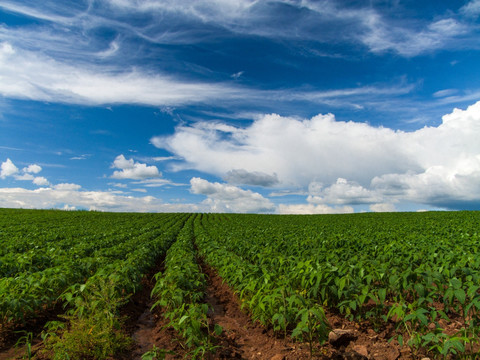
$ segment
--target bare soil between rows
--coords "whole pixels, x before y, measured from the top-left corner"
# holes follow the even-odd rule
[[[199,259],[199,263],[203,272],[207,275],[208,284],[204,301],[212,308],[208,314],[211,330],[216,323],[221,326],[223,330],[221,334],[215,337],[216,352],[205,356],[207,360],[221,359],[282,360],[325,359],[353,359],[398,360],[415,359],[408,347],[401,348],[397,341],[388,341],[395,333],[394,324],[389,324],[377,333],[368,322],[359,323],[347,321],[342,315],[327,312],[327,317],[332,328],[348,330],[353,336],[348,342],[334,345],[327,342],[323,345],[316,344],[311,357],[308,344],[296,342],[289,337],[285,338],[276,336],[273,331],[253,322],[245,310],[241,309],[240,300],[232,290],[212,268]],[[132,352],[121,357],[122,360],[131,359],[140,360],[142,355],[154,346],[165,351],[167,360],[186,359],[190,358],[188,349],[182,348],[182,341],[161,314],[161,310],[149,311],[153,301],[150,297],[150,292],[154,284],[151,280],[141,292],[135,295],[132,302],[138,306],[136,313],[130,313],[128,318],[137,320],[130,323],[130,332],[135,342],[135,347]]]
[[[36,353],[42,346],[42,341],[40,335],[46,323],[53,320],[62,320],[57,316],[65,312],[61,303],[57,303],[38,312],[35,317],[30,317],[22,324],[9,324],[4,328],[0,328],[0,360],[7,360],[19,358],[22,358],[26,351],[25,341],[22,339],[29,333],[33,334],[32,345],[32,353]]]
[[[332,328],[346,330],[352,335],[346,342],[336,344],[328,343],[315,345],[311,357],[308,344],[296,342],[291,339],[275,335],[272,330],[253,322],[245,310],[241,309],[240,300],[214,269],[199,259],[199,263],[203,272],[207,275],[208,284],[204,301],[212,308],[208,314],[211,330],[216,323],[222,327],[222,333],[215,337],[216,352],[205,356],[207,360],[221,359],[270,360],[337,359],[403,360],[423,358],[426,354],[418,353],[415,357],[407,346],[401,347],[396,340],[388,341],[398,334],[393,323],[388,323],[376,332],[368,321],[360,323],[348,321],[340,314],[326,311],[327,318]],[[167,360],[186,359],[191,358],[189,351],[182,346],[182,340],[168,324],[168,320],[163,317],[160,308],[150,310],[155,301],[149,296],[155,284],[154,274],[165,269],[162,258],[153,269],[142,280],[142,288],[130,298],[129,303],[122,308],[121,313],[124,320],[124,330],[132,339],[132,347],[124,353],[116,355],[112,360],[141,360],[142,355],[156,347],[165,351]],[[21,330],[34,332],[33,350],[37,351],[43,347],[39,335],[46,321],[57,319],[58,314],[63,313],[61,305],[46,311],[40,317],[26,324]],[[21,335],[6,331],[7,336],[0,339],[0,360],[19,359],[25,354],[25,347],[14,348],[14,344]]]

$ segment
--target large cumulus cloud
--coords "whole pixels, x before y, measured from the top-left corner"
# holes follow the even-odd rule
[[[459,208],[454,204],[465,204],[470,208],[480,204],[480,140],[480,101],[464,110],[455,109],[448,115],[443,116],[441,124],[407,132],[381,127],[374,127],[364,123],[337,121],[333,114],[319,115],[309,119],[300,119],[273,114],[260,117],[244,128],[220,123],[202,122],[179,126],[173,135],[166,137],[154,137],[151,142],[156,146],[167,150],[184,160],[175,164],[175,169],[194,169],[228,179],[234,177],[237,183],[243,179],[248,186],[252,176],[237,176],[249,174],[275,174],[277,181],[268,186],[306,188],[310,205],[328,204],[339,205],[364,204],[389,204],[400,201],[407,201],[449,208]]]

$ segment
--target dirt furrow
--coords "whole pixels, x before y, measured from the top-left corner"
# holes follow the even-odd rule
[[[307,345],[296,343],[289,339],[277,338],[271,330],[267,330],[258,324],[253,323],[248,315],[241,309],[239,299],[228,286],[222,280],[214,270],[204,263],[200,262],[203,272],[207,274],[208,278],[208,286],[205,301],[211,306],[212,310],[209,315],[211,323],[220,325],[223,329],[221,336],[218,337],[218,348],[217,353],[212,356],[211,359],[234,359],[277,360],[310,359],[310,353]]]
[[[176,350],[176,342],[173,332],[165,328],[167,322],[161,315],[157,309],[150,311],[155,301],[150,295],[155,283],[154,275],[159,272],[164,271],[164,259],[162,259],[152,271],[142,279],[142,289],[133,295],[127,304],[122,308],[122,315],[126,320],[124,325],[126,331],[131,337],[133,342],[131,351],[124,354],[119,354],[116,359],[119,360],[140,360],[143,354],[153,349],[154,345],[160,349]]]

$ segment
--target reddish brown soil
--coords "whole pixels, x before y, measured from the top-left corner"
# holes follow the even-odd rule
[[[421,350],[414,356],[407,346],[401,347],[396,340],[388,341],[399,333],[392,321],[379,330],[375,331],[372,324],[366,321],[360,323],[349,321],[340,314],[326,311],[327,318],[332,328],[348,330],[353,334],[353,340],[341,345],[333,345],[329,343],[315,346],[311,357],[308,344],[293,342],[290,338],[284,339],[275,335],[271,329],[266,329],[260,325],[253,323],[247,313],[241,309],[239,299],[212,268],[200,261],[202,270],[208,278],[205,301],[212,309],[208,315],[212,331],[215,324],[221,325],[223,331],[216,339],[217,352],[205,356],[206,360],[228,359],[281,360],[324,359],[353,359],[390,360],[420,359],[427,356]],[[149,310],[153,302],[150,298],[150,292],[155,280],[145,278],[144,289],[133,297],[127,311],[129,318],[137,320],[125,323],[129,326],[129,332],[136,343],[133,351],[118,358],[124,360],[131,359],[140,360],[142,354],[152,349],[153,345],[167,352],[166,360],[190,359],[188,351],[182,347],[182,341],[157,309],[152,312]]]
[[[238,298],[209,265],[202,264],[202,268],[209,278],[206,300],[213,308],[210,318],[212,322],[221,325],[224,330],[218,340],[219,350],[210,359],[265,359],[280,360],[309,359],[371,359],[380,360],[411,359],[408,347],[402,353],[397,341],[388,342],[392,335],[393,325],[377,334],[368,323],[360,324],[350,322],[338,315],[327,313],[327,317],[332,327],[336,329],[344,329],[351,330],[356,339],[344,345],[336,347],[327,343],[322,346],[315,344],[312,357],[308,345],[292,341],[289,337],[285,339],[274,335],[272,330],[268,330],[258,324],[254,324],[246,313],[240,309],[240,302]],[[361,353],[367,354],[364,358]]]
[[[223,332],[215,338],[216,352],[205,356],[206,360],[235,359],[269,360],[338,359],[402,360],[423,358],[427,355],[421,351],[414,356],[407,346],[401,347],[396,340],[389,342],[392,337],[396,337],[399,333],[392,321],[375,332],[372,324],[366,321],[360,323],[349,321],[339,314],[327,310],[326,315],[332,329],[349,330],[353,338],[343,344],[334,346],[328,342],[321,346],[315,345],[311,356],[308,344],[298,343],[275,335],[271,329],[266,329],[260,325],[252,322],[247,313],[241,309],[239,299],[212,268],[200,261],[201,268],[208,278],[205,300],[210,306],[211,310],[208,315],[212,331],[215,324],[221,325]],[[141,356],[155,346],[165,351],[167,360],[191,358],[187,349],[182,348],[182,342],[158,309],[149,311],[154,302],[150,297],[150,293],[155,283],[154,274],[163,270],[163,261],[159,261],[157,266],[142,280],[142,289],[132,296],[121,312],[125,320],[125,331],[132,339],[132,348],[123,354],[117,355],[113,360],[141,360]],[[53,309],[47,310],[37,318],[16,330],[26,330],[34,332],[34,352],[42,347],[39,336],[45,322],[56,319],[58,314],[64,312],[60,305]],[[0,360],[19,359],[25,354],[25,347],[15,348],[14,344],[22,334],[16,334],[11,331],[5,331],[6,336],[0,337]],[[442,324],[453,333],[461,326],[460,319],[448,323]]]
[[[328,342],[321,346],[315,344],[312,357],[308,345],[296,342],[276,336],[271,329],[266,329],[258,324],[254,324],[246,313],[241,310],[239,299],[211,267],[201,262],[202,269],[207,275],[209,279],[209,285],[207,290],[206,301],[213,309],[210,318],[212,322],[221,325],[224,330],[218,340],[220,348],[211,359],[272,359],[276,360],[313,359],[349,359],[402,360],[415,358],[408,347],[401,348],[396,340],[388,341],[396,334],[395,324],[390,323],[377,333],[373,330],[373,326],[369,322],[357,323],[348,321],[342,315],[327,312],[327,318],[332,329],[339,329],[350,330],[354,336],[354,340],[340,346],[334,346]]]
[[[258,324],[254,324],[246,313],[240,309],[240,303],[238,298],[216,273],[211,268],[202,263],[202,268],[208,277],[208,285],[205,301],[211,306],[212,310],[209,316],[211,323],[220,325],[223,329],[222,333],[218,338],[218,342],[219,348],[216,354],[212,355],[211,359],[306,359],[310,359],[310,354],[307,346],[292,342],[288,339],[284,339],[275,337],[272,332],[267,330]]]
[[[163,329],[167,324],[157,309],[150,310],[154,303],[150,296],[152,290],[155,284],[154,274],[165,270],[163,258],[152,271],[142,279],[142,286],[141,290],[134,294],[127,305],[121,311],[122,315],[125,319],[124,328],[127,333],[132,339],[132,349],[124,354],[119,354],[115,359],[122,360],[140,360],[142,355],[146,352],[152,350],[153,345],[163,349],[171,348],[170,343],[174,341],[174,336],[173,332]]]

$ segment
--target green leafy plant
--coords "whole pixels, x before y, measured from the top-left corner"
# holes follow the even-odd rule
[[[154,345],[153,345],[152,349],[144,353],[141,357],[142,360],[163,360],[165,359],[167,354],[172,355],[176,354],[172,351],[167,350],[159,348]]]
[[[305,308],[300,310],[297,315],[298,322],[296,327],[292,333],[292,337],[304,341],[308,342],[311,357],[313,354],[313,344],[317,341],[321,344],[328,339],[328,333],[329,329],[323,308],[317,305],[310,308]]]
[[[24,331],[19,332],[25,334],[21,336],[17,341],[14,347],[18,347],[24,345],[25,347],[25,355],[23,356],[24,360],[25,358],[29,360],[32,359],[32,348],[33,334],[32,332]]]

